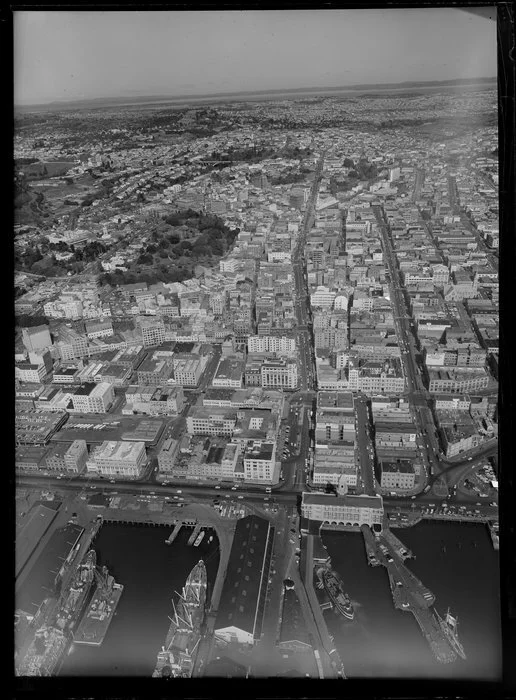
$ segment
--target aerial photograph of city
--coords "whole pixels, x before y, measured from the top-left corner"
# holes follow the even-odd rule
[[[253,680],[273,679],[278,696],[296,680],[334,680],[345,698],[346,682],[380,680],[498,683],[502,677],[499,527],[499,179],[496,9],[435,6],[398,9],[195,11],[14,10],[14,136],[15,474],[14,681],[21,688],[43,676],[65,684],[134,679],[178,698],[198,681],[235,680],[253,693]]]

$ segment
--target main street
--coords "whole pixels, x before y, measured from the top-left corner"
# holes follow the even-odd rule
[[[308,290],[303,268],[304,254],[304,249],[309,231],[313,225],[315,218],[315,208],[321,179],[324,160],[323,152],[317,164],[309,197],[306,203],[306,207],[298,242],[292,257],[292,263],[294,272],[295,294],[295,310],[297,318],[297,330],[300,386],[302,390],[313,388],[315,377],[315,368],[312,339],[310,334],[311,322],[310,309],[308,303]]]

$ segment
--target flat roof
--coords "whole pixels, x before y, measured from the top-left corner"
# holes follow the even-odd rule
[[[143,449],[145,449],[145,445],[143,441],[138,442],[112,441],[104,441],[100,446],[96,448],[93,457],[97,459],[130,460],[136,459]]]
[[[311,505],[318,505],[358,507],[378,509],[383,508],[383,502],[381,496],[355,496],[351,495],[339,496],[332,494],[327,494],[303,492],[302,497],[303,503]]]
[[[233,358],[223,357],[219,362],[214,379],[227,379],[235,381],[239,381],[241,380],[245,365],[245,361]]]
[[[15,577],[17,577],[24,567],[32,553],[38,544],[57,514],[57,511],[42,504],[37,504],[30,512],[23,527],[16,533],[16,541],[15,556],[16,560],[15,569]]]
[[[68,524],[53,532],[48,542],[30,570],[30,575],[26,577],[16,593],[16,607],[30,614],[34,614],[45,598],[55,595],[55,583],[59,570],[72,548],[84,531],[84,527],[74,524]]]

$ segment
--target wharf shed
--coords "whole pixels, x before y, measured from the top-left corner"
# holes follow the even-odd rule
[[[260,639],[265,605],[265,601],[274,537],[274,528],[268,520],[255,515],[250,515],[238,521],[235,532],[216,620],[215,636],[227,642],[254,644]]]

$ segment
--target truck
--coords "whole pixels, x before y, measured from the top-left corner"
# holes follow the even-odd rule
[[[429,483],[424,489],[423,493],[427,493],[430,489],[431,487]]]

